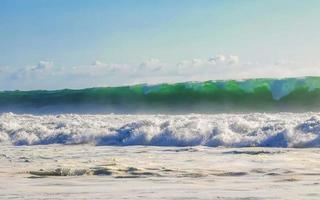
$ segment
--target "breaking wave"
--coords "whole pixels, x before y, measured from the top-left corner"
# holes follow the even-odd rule
[[[320,147],[320,113],[289,113],[265,114],[261,113],[241,114],[186,115],[78,115],[74,114],[62,115],[43,115],[39,116],[31,115],[20,115],[9,113],[0,115],[0,143],[10,145],[36,145],[59,144],[65,145],[72,144],[111,145],[120,146],[139,145],[162,146],[203,146],[216,147],[220,146],[227,147],[291,147],[295,148]]]
[[[272,112],[283,111],[287,112],[320,111],[320,77],[306,77],[304,78],[270,79],[252,79],[240,81],[230,80],[224,81],[191,82],[171,84],[145,85],[147,84],[130,86],[116,87],[94,88],[75,90],[68,89],[52,91],[6,91],[0,92],[0,112],[8,112],[38,114],[59,113],[80,113],[84,114],[113,113],[125,113],[129,114],[138,113],[168,114],[191,113],[214,113],[237,112]]]

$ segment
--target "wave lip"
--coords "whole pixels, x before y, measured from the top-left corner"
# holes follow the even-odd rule
[[[59,144],[63,145],[78,144],[125,146],[135,145],[156,146],[171,146],[182,147],[186,146],[231,147],[272,147],[297,148],[320,147],[320,113],[306,113],[302,114],[292,113],[264,114],[259,113],[245,114],[226,114],[204,115],[45,115],[41,116],[25,115],[19,115],[8,113],[0,115],[0,142],[4,144],[21,145],[42,145]]]
[[[307,77],[303,78],[269,79],[252,79],[236,81],[234,80],[220,81],[190,82],[171,84],[145,85],[147,84],[118,87],[92,88],[77,90],[70,90],[70,89],[51,91],[6,91],[0,92],[0,112],[9,112],[37,114],[60,113],[128,113],[151,113],[155,114],[162,113],[214,113],[237,112],[267,112],[271,111],[275,112],[282,111],[290,112],[303,111],[320,111],[320,77]]]

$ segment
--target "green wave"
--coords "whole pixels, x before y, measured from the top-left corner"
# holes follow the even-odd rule
[[[318,111],[320,104],[320,77],[306,77],[304,78],[268,79],[251,79],[239,81],[234,80],[220,81],[192,82],[169,84],[148,85],[144,84],[130,86],[114,87],[104,87],[75,90],[68,89],[51,91],[42,90],[32,91],[6,91],[0,92],[0,111],[11,112],[19,111],[23,112],[34,111],[39,111],[39,112],[52,110],[58,112],[94,112],[105,113],[109,112],[122,113],[190,113],[238,112],[255,111],[259,112],[278,111]]]

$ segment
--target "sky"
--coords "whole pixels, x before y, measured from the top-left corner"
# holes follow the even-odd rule
[[[231,79],[259,78],[264,77],[273,78],[299,76],[320,76],[320,0],[258,0],[92,0],[0,0],[0,90],[19,90],[81,88],[103,86],[113,86],[144,83],[176,82]]]

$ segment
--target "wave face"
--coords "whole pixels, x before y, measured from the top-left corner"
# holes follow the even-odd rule
[[[201,113],[238,112],[254,111],[258,112],[287,111],[291,112],[308,111],[320,111],[320,77],[306,77],[304,78],[272,79],[252,79],[240,81],[231,80],[227,81],[190,82],[173,84],[145,85],[140,85],[117,87],[95,88],[76,90],[36,91],[8,91],[0,92],[0,112],[35,113],[110,113]]]
[[[286,113],[264,114],[260,113],[242,114],[186,115],[77,115],[73,114],[63,115],[18,115],[10,113],[0,115],[0,140],[1,144],[24,145],[71,144],[112,145],[119,146],[138,145],[161,146],[196,146],[200,145],[204,146],[215,147],[221,146],[228,147],[291,147],[295,148],[320,147],[320,113]]]

